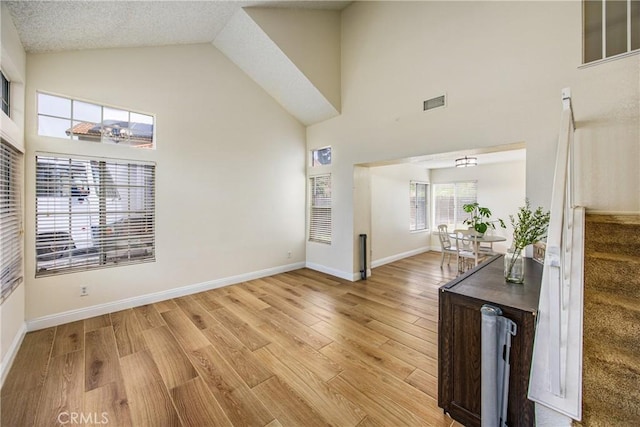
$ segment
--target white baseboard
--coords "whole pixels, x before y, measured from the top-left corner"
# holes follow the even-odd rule
[[[393,262],[409,257],[414,256],[426,252],[433,250],[429,245],[424,247],[418,248],[413,250],[397,254],[391,256],[376,260],[372,260],[371,267],[374,268]]]
[[[1,362],[0,369],[0,388],[1,388],[8,373],[10,369],[24,338],[27,331],[27,327],[26,323],[22,323],[22,325],[19,330],[16,334],[7,352],[3,358]]]
[[[356,273],[351,273],[345,272],[328,267],[321,265],[313,263],[307,262],[305,266],[310,269],[331,275],[346,280],[351,281],[355,281],[359,279],[361,273],[354,274]]]
[[[93,317],[130,308],[192,294],[252,280],[306,267],[304,262],[295,263],[228,277],[153,293],[93,306],[40,317],[26,321],[26,330],[32,331]]]

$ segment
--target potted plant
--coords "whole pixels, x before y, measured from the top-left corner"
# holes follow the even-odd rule
[[[471,214],[471,216],[463,221],[463,223],[468,225],[475,230],[478,235],[481,236],[490,228],[495,229],[495,223],[499,223],[502,228],[506,228],[504,221],[502,219],[490,220],[492,214],[489,208],[480,206],[477,202],[463,205],[463,210],[466,212]]]
[[[531,210],[529,200],[525,199],[525,205],[520,207],[516,216],[512,215],[509,216],[513,229],[513,241],[512,246],[505,256],[505,278],[508,282],[517,283],[523,283],[524,279],[524,271],[523,250],[528,246],[546,237],[550,216],[550,211],[544,212],[541,206],[534,211]]]

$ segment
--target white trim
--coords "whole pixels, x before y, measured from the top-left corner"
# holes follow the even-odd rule
[[[431,246],[425,246],[413,250],[397,254],[387,257],[376,260],[372,260],[371,264],[371,268],[374,268],[412,256],[418,255],[432,250]]]
[[[101,315],[134,307],[166,300],[218,288],[273,275],[299,269],[305,267],[303,262],[280,266],[209,281],[153,293],[93,306],[40,317],[33,319],[27,320],[26,325],[28,332]]]
[[[631,51],[625,52],[612,56],[589,62],[581,65],[576,68],[580,69],[584,69],[604,63],[613,61],[640,54],[640,49],[636,49]]]
[[[587,214],[598,215],[607,215],[630,216],[636,216],[640,215],[640,211],[620,211],[602,210],[592,209],[586,208],[586,212]]]
[[[317,271],[350,281],[356,281],[360,278],[360,273],[351,273],[345,272],[328,267],[310,262],[306,262],[305,267],[313,270]]]
[[[0,369],[0,388],[3,384],[16,356],[24,338],[27,332],[27,326],[25,322],[23,322],[18,332],[15,336],[7,352],[1,362]]]

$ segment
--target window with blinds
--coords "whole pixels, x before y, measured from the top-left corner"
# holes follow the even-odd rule
[[[36,276],[52,274],[151,261],[155,260],[155,164],[122,160],[75,158],[41,155],[37,155],[36,163]]]
[[[409,231],[415,231],[426,230],[428,227],[427,209],[428,191],[428,184],[417,182],[410,182],[410,208]]]
[[[310,214],[309,241],[331,244],[332,227],[331,196],[331,174],[310,177]]]
[[[464,211],[463,206],[469,203],[475,203],[477,200],[477,182],[472,181],[452,183],[433,184],[434,200],[434,225],[446,224],[450,228],[459,228],[463,226],[463,221],[470,215]]]
[[[22,243],[22,208],[21,204],[22,170],[22,155],[5,141],[1,139],[0,154],[0,282],[1,286],[0,303],[4,301],[23,280],[22,267],[23,248]]]

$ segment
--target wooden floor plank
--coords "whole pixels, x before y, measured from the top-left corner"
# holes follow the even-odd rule
[[[250,292],[245,289],[240,285],[238,286],[229,287],[229,295],[237,299],[250,308],[256,311],[259,311],[270,307],[268,304],[261,300]]]
[[[11,394],[5,394],[0,397],[0,426],[33,426],[42,390],[42,385],[28,390],[23,390],[17,391]]]
[[[24,390],[24,391],[36,388],[42,385],[46,376],[56,328],[54,327],[32,332],[26,334],[16,356],[12,367],[7,375],[2,388],[2,395],[7,394],[12,394]]]
[[[251,325],[243,319],[251,320],[251,317],[237,317],[245,315],[244,310],[239,309],[233,305],[226,308],[219,309],[211,312],[212,316],[219,322],[247,347],[252,351],[270,343],[270,340],[266,339],[254,326],[260,326],[255,324]],[[261,319],[259,324],[263,323]]]
[[[215,328],[207,329],[202,332],[233,369],[244,381],[250,387],[257,385],[273,375],[273,373],[264,367],[251,351],[234,338],[235,337],[222,326]]]
[[[117,346],[113,330],[111,327],[105,327],[85,333],[85,391],[89,391],[120,380],[121,374],[118,357]]]
[[[408,363],[408,364],[425,371],[433,375],[437,375],[438,363],[436,358],[428,356],[428,355],[406,346],[393,340],[389,340],[379,348],[380,349]]]
[[[57,328],[51,356],[54,357],[68,353],[74,352],[83,349],[84,345],[84,322],[83,320],[60,325]]]
[[[88,332],[105,327],[111,326],[111,319],[109,314],[105,314],[103,315],[97,316],[84,320],[84,333]]]
[[[93,414],[94,418],[93,423],[88,423],[87,426],[102,426],[106,425],[124,427],[133,427],[130,411],[123,380],[121,378],[116,381],[109,383],[86,392],[84,398],[84,414]]]
[[[50,364],[50,373],[45,380],[34,426],[48,427],[58,425],[62,416],[62,423],[67,420],[70,413],[81,413],[83,409],[84,395],[84,373],[83,366],[85,353],[81,350],[71,353],[67,353],[52,358]]]
[[[150,353],[168,389],[172,389],[189,381],[197,376],[195,369],[166,325],[157,328],[149,329],[143,332],[143,335]]]
[[[209,344],[208,340],[201,334],[199,329],[194,325],[183,311],[176,306],[175,310],[162,312],[162,316],[174,336],[181,346],[186,352],[201,348]]]
[[[422,391],[426,394],[437,400],[438,383],[437,376],[429,374],[424,371],[420,369],[416,369],[406,380],[407,383]]]
[[[198,329],[205,329],[214,326],[214,320],[204,307],[200,304],[191,296],[186,296],[184,297],[173,299],[176,303]]]
[[[203,348],[189,352],[189,357],[212,393],[234,426],[242,426],[265,425],[273,420],[273,416],[259,399],[253,393],[238,374],[232,369],[230,363],[216,351],[211,344]]]
[[[179,416],[182,421],[182,425],[186,427],[219,426],[231,426],[233,425],[207,387],[201,377],[197,377],[171,390],[171,396],[174,402]]]
[[[276,376],[260,384],[253,389],[262,401],[283,425],[312,427],[319,426],[328,426],[330,425],[299,396]]]
[[[437,339],[433,342],[427,341],[405,332],[399,329],[381,322],[374,320],[367,325],[372,329],[383,334],[393,340],[399,342],[424,354],[433,358],[437,358]],[[424,337],[428,337],[428,335],[424,333]]]
[[[273,343],[254,352],[265,365],[269,367],[277,376],[300,396],[326,420],[333,425],[355,426],[367,415],[355,405],[307,369],[283,349],[277,349],[278,345]]]
[[[178,308],[174,300],[171,299],[169,300],[162,301],[152,304],[155,309],[160,313],[162,313],[166,311],[174,310]]]
[[[177,427],[181,425],[174,406],[164,384],[161,376],[148,350],[142,350],[119,359],[120,360],[133,426],[158,426]]]
[[[162,318],[154,305],[145,305],[133,308],[135,314],[139,324],[142,330],[150,329],[166,325],[166,324]]]
[[[133,309],[128,309],[123,311],[115,312],[110,315],[120,357],[122,357],[136,352],[145,349],[146,345],[142,337],[142,329]]]

